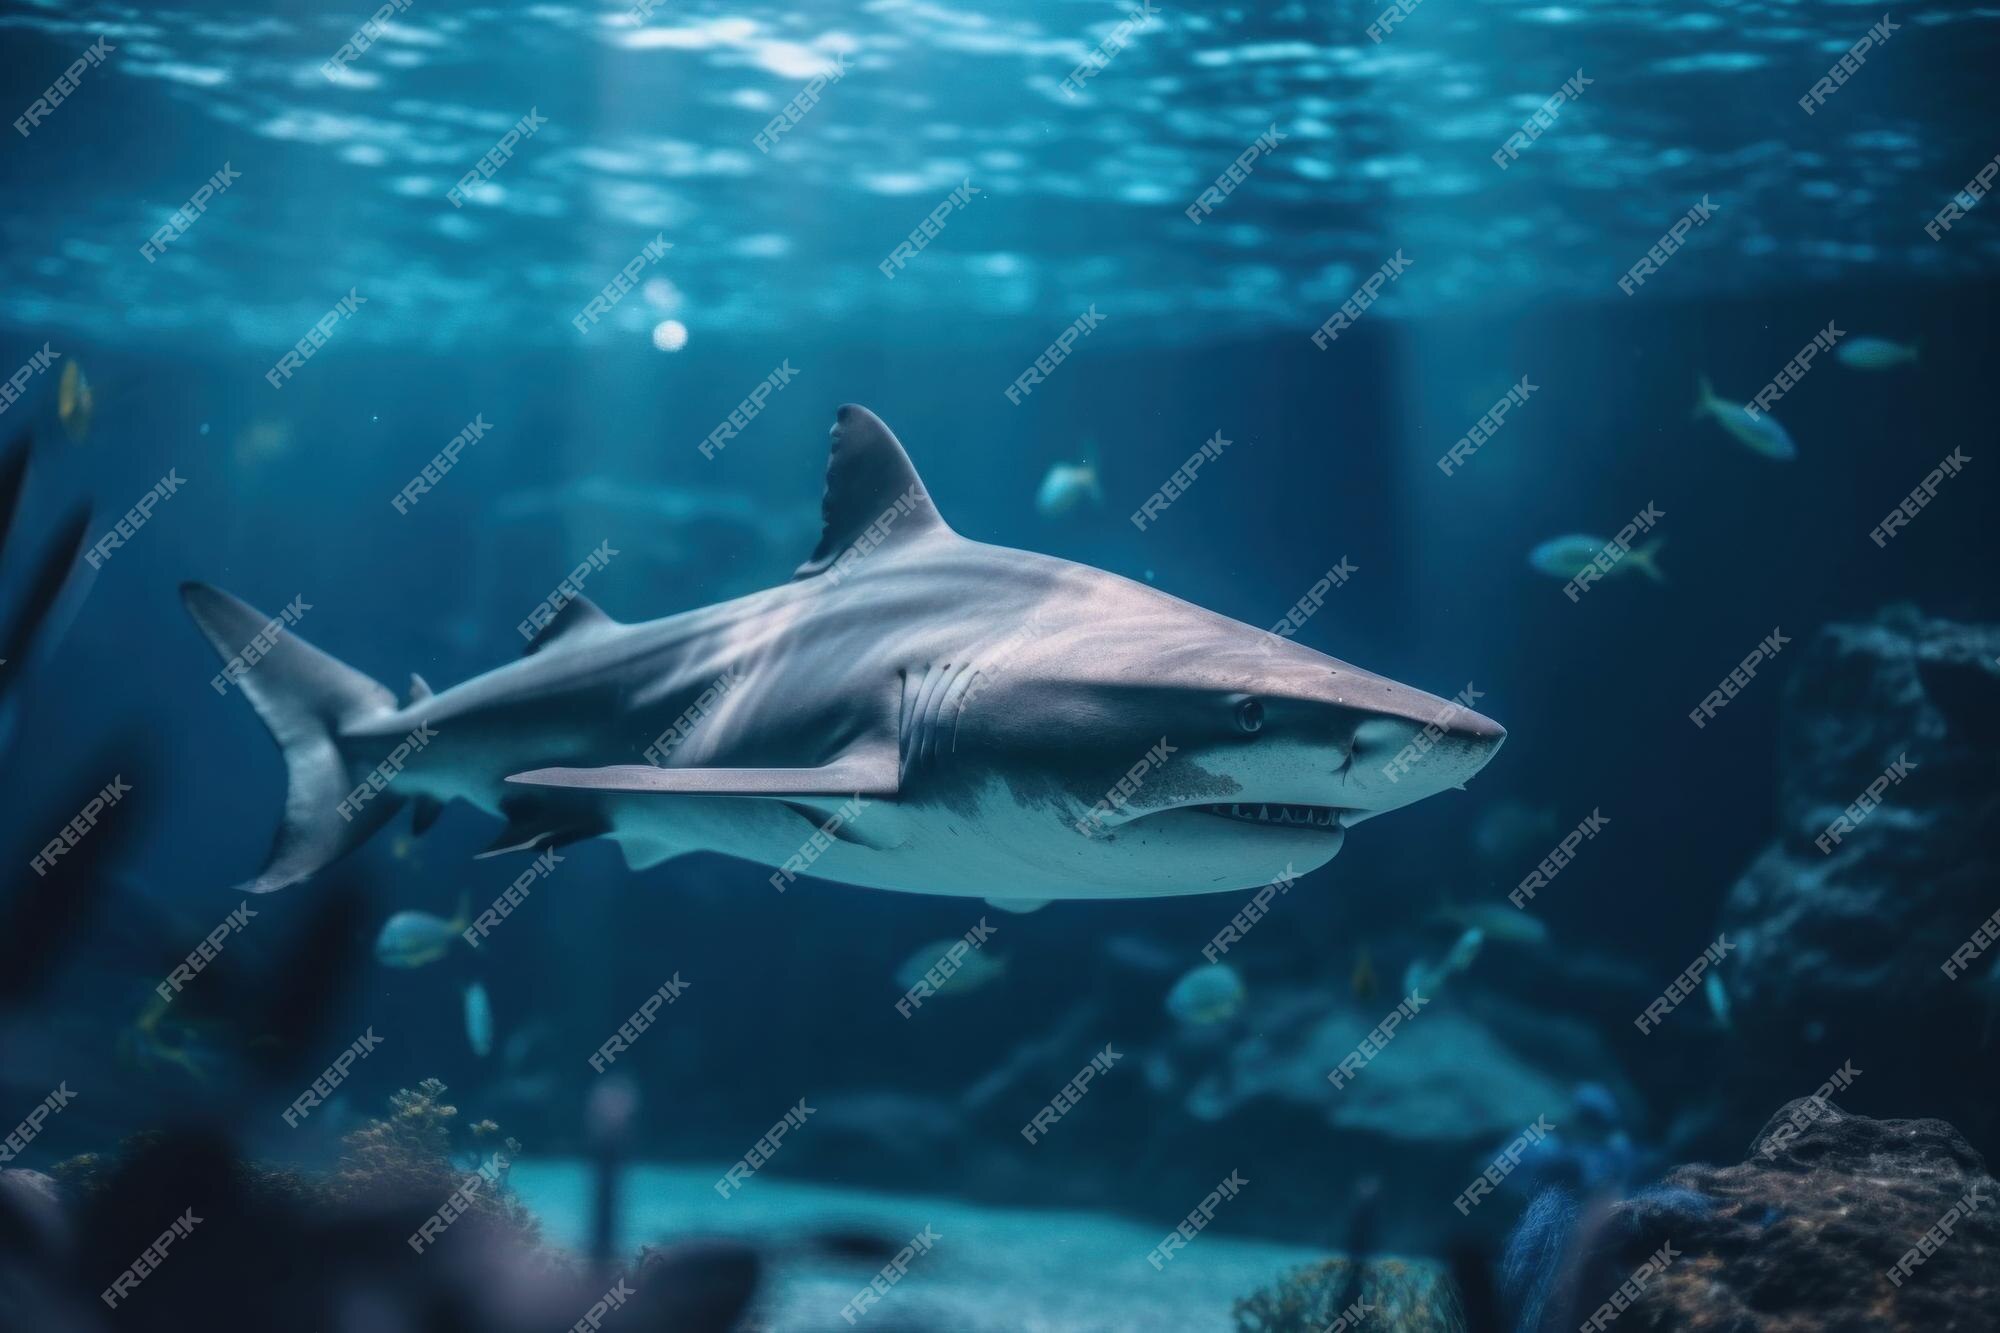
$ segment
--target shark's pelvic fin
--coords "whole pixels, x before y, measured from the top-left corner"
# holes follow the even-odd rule
[[[565,604],[546,625],[535,632],[524,651],[524,655],[532,655],[547,648],[579,644],[605,631],[617,628],[619,624],[587,598],[579,595]]]
[[[271,731],[286,763],[288,786],[284,817],[265,869],[238,891],[270,892],[304,880],[360,844],[394,814],[402,802],[389,790],[350,811],[345,801],[380,756],[349,762],[337,741],[342,729],[396,708],[394,695],[384,686],[306,643],[293,632],[278,637],[255,669],[239,676],[241,689]],[[226,662],[274,622],[236,597],[204,584],[189,583],[182,586],[183,601],[197,625]]]
[[[624,835],[613,833],[614,837],[629,871],[647,870],[683,854],[688,850],[661,838],[638,835]]]
[[[881,535],[875,546],[893,545],[938,531],[949,532],[901,444],[885,424],[867,409],[851,403],[840,408],[830,435],[831,444],[822,509],[823,532],[812,555],[795,571],[794,579],[812,577],[828,569],[872,527]]]
[[[508,798],[501,803],[501,812],[509,821],[488,847],[475,855],[475,859],[485,859],[510,853],[529,851],[542,846],[559,847],[598,836],[608,831],[608,823],[599,815],[574,802],[554,801],[524,793],[520,796]]]
[[[507,782],[581,792],[766,797],[853,795],[891,797],[899,792],[899,767],[894,749],[845,755],[829,764],[812,768],[662,768],[644,764],[586,768],[547,768],[510,775]]]
[[[412,825],[412,833],[416,836],[422,836],[427,833],[444,811],[444,803],[432,797],[424,796],[416,796],[412,803],[413,820]]]

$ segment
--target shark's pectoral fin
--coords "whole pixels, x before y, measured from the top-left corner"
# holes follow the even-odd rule
[[[780,798],[819,796],[895,796],[899,790],[899,765],[894,748],[846,755],[826,765],[810,768],[662,768],[649,765],[622,765],[594,768],[545,768],[507,776],[508,783],[583,792]]]

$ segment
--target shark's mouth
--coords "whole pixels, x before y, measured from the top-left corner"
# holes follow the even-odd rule
[[[1204,804],[1191,807],[1199,812],[1239,821],[1270,825],[1317,828],[1331,830],[1342,828],[1342,815],[1358,813],[1341,808],[1311,805],[1275,803],[1235,803],[1231,804]]]

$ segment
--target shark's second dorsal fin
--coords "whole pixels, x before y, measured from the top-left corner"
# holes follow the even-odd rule
[[[533,634],[524,651],[524,655],[531,655],[550,647],[617,627],[617,623],[586,597],[579,595],[563,605],[549,622]]]
[[[885,424],[866,408],[849,403],[840,408],[830,435],[831,444],[822,509],[823,531],[813,554],[795,571],[794,578],[814,577],[831,567],[873,527],[881,536],[869,549],[899,543],[933,531],[948,530],[902,446]]]

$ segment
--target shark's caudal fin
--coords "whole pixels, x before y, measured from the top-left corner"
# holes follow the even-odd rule
[[[1709,411],[1714,400],[1714,391],[1706,373],[1698,375],[1697,394],[1692,415],[1695,420],[1699,420]]]
[[[1636,567],[1656,583],[1665,584],[1667,580],[1663,572],[1658,566],[1657,557],[1665,542],[1665,538],[1659,538],[1644,546],[1632,550],[1629,557]]]
[[[830,437],[831,444],[822,509],[823,529],[818,546],[794,574],[795,579],[812,577],[838,565],[850,551],[859,553],[948,529],[902,446],[886,425],[866,408],[849,403],[840,407]]]
[[[277,621],[227,593],[204,584],[183,584],[182,598],[196,624],[227,663],[275,624],[281,632],[266,636],[274,645],[236,680],[279,745],[287,768],[288,788],[284,816],[267,864],[258,876],[240,887],[241,892],[271,892],[300,882],[352,850],[390,818],[400,803],[385,793],[345,818],[343,801],[365,774],[351,771],[336,739],[342,726],[396,708],[395,698],[387,688],[306,643]]]

